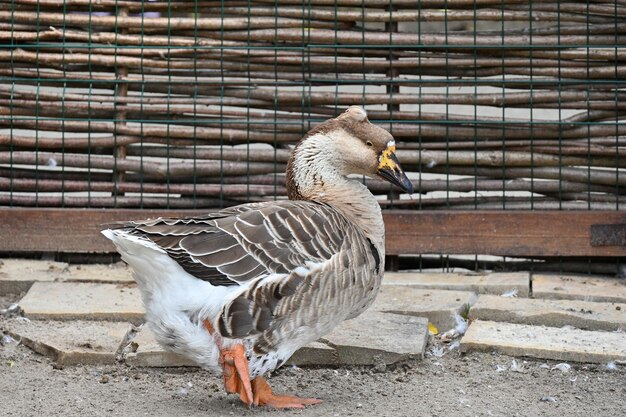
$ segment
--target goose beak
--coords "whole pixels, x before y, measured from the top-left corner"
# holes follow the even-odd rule
[[[413,185],[406,175],[401,167],[396,155],[395,154],[395,146],[390,146],[383,151],[379,157],[379,164],[377,170],[378,175],[385,180],[397,186],[405,192],[411,194],[414,192]]]

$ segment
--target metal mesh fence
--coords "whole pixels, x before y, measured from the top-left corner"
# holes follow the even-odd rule
[[[435,209],[620,209],[624,201],[624,143],[626,104],[626,1],[611,1],[397,0],[163,1],[14,0],[0,2],[0,205],[54,207],[208,208],[285,197],[284,170],[290,146],[315,124],[340,113],[350,104],[365,105],[372,121],[392,131],[398,143],[399,156],[419,192],[412,197],[397,194],[386,184],[364,179],[386,208]]]

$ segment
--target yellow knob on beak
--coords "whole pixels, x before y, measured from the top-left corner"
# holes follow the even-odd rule
[[[407,193],[412,194],[414,190],[411,182],[402,169],[395,153],[396,148],[395,145],[390,145],[379,155],[379,164],[377,168],[377,173],[380,177],[397,186]]]

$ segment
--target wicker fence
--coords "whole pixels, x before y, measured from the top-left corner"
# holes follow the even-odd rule
[[[399,155],[419,191],[412,199],[394,194],[388,185],[367,180],[385,207],[441,209],[619,209],[625,200],[626,30],[626,1],[594,2],[491,0],[418,0],[202,1],[159,1],[15,0],[0,3],[0,205],[51,207],[203,208],[285,197],[283,172],[290,146],[312,126],[356,103],[367,107],[371,120],[392,131],[399,144]]]

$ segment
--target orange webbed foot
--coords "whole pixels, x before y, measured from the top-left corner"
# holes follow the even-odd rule
[[[235,345],[229,348],[223,349],[220,352],[223,368],[225,390],[229,393],[238,393],[242,401],[250,407],[253,405],[253,398],[248,361],[245,355],[245,350],[243,345]]]
[[[251,407],[253,403],[252,388],[251,390],[250,375],[248,361],[245,355],[245,348],[241,344],[232,346],[229,348],[223,348],[223,341],[220,335],[215,332],[214,327],[209,320],[204,319],[203,324],[206,329],[214,338],[215,342],[220,350],[220,364],[223,370],[224,384],[226,392],[231,393],[237,393],[245,404]]]
[[[224,385],[226,392],[239,394],[241,401],[249,407],[266,405],[279,409],[294,408],[301,409],[309,405],[321,404],[322,400],[311,398],[301,398],[296,396],[284,395],[275,395],[266,380],[262,377],[257,377],[250,382],[250,374],[244,346],[240,344],[225,348],[222,347],[222,339],[215,333],[214,328],[208,320],[204,320],[204,325],[208,332],[214,336],[216,343],[220,349],[220,362],[223,369]]]
[[[305,406],[318,404],[322,402],[322,400],[311,398],[301,398],[296,396],[284,395],[277,395],[273,394],[272,390],[267,381],[262,377],[256,377],[252,382],[252,388],[254,395],[254,406],[267,405],[278,409],[293,408],[303,409]]]

